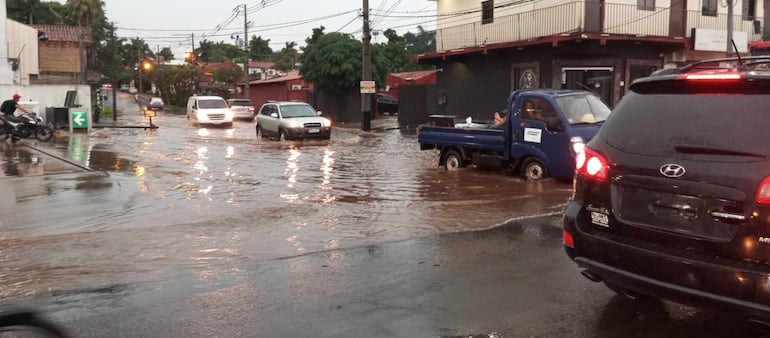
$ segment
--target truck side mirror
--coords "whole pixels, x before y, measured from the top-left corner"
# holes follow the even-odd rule
[[[271,113],[270,116],[274,118],[278,118],[278,114],[276,113]]]
[[[563,131],[563,126],[560,119],[557,117],[546,117],[544,121],[548,130],[552,131],[556,131],[560,132]]]

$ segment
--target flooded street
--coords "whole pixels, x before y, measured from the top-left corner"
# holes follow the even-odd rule
[[[242,278],[244,267],[258,261],[294,256],[331,249],[401,240],[434,234],[489,228],[522,215],[559,213],[570,193],[570,183],[549,180],[531,184],[501,173],[476,170],[445,171],[437,167],[437,153],[419,150],[414,131],[393,130],[367,133],[350,126],[334,128],[331,141],[279,141],[257,138],[251,122],[236,122],[232,128],[198,127],[181,115],[161,114],[152,121],[160,127],[154,130],[119,128],[93,129],[90,135],[76,134],[57,138],[50,144],[1,144],[5,177],[1,178],[0,263],[0,297],[9,298],[47,293],[78,295],[136,288],[149,289],[184,280],[205,284]],[[94,171],[74,167],[58,170],[51,159],[39,152],[50,153]],[[129,125],[145,125],[149,122],[138,113],[120,118]]]

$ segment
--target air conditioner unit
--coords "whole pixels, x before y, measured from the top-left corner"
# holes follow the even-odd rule
[[[296,85],[292,85],[291,88],[291,90],[301,90],[302,88],[302,86],[300,85],[294,84]]]

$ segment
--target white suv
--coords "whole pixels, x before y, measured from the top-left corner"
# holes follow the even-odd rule
[[[279,140],[290,139],[318,138],[323,139],[330,139],[331,131],[331,121],[325,117],[321,117],[321,112],[316,110],[310,105],[306,103],[297,101],[283,101],[279,102],[269,101],[263,104],[256,118],[256,133],[258,137],[273,137]]]
[[[193,96],[188,99],[187,108],[187,119],[195,119],[198,124],[224,125],[231,126],[233,122],[233,113],[228,107],[227,103],[222,97],[216,96]]]

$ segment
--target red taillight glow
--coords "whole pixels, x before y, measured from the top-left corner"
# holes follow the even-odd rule
[[[563,244],[571,248],[574,248],[574,239],[572,235],[572,234],[565,230],[563,230]]]
[[[755,200],[758,204],[770,205],[770,176],[766,176],[760,183],[757,189]]]
[[[689,74],[685,75],[685,80],[738,80],[742,78],[741,74],[735,73],[726,73],[716,74],[712,73],[706,74],[699,74]]]
[[[594,181],[605,182],[609,176],[609,164],[605,157],[597,152],[589,148],[586,148],[576,156],[576,169],[579,174]]]

